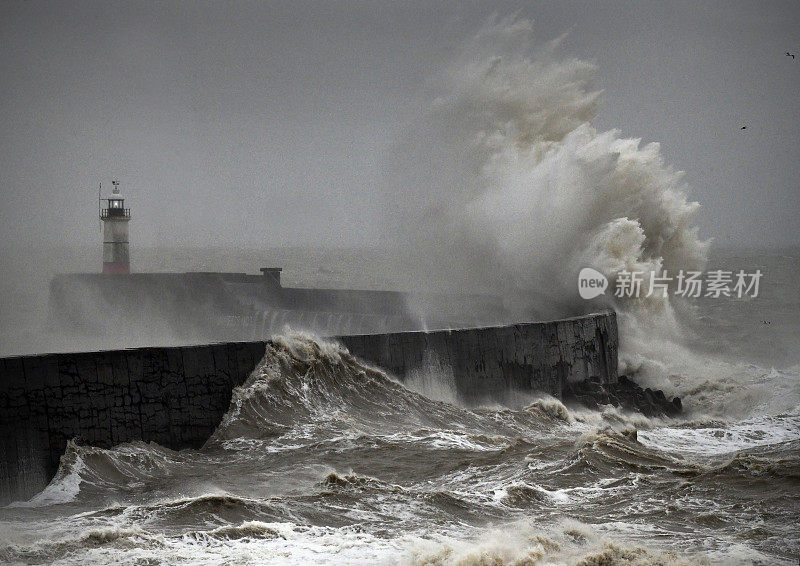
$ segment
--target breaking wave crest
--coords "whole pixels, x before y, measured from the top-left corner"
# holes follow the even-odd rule
[[[163,476],[181,458],[177,453],[154,443],[134,442],[122,444],[110,449],[79,445],[73,440],[69,440],[64,453],[60,458],[59,467],[54,477],[45,489],[27,502],[18,502],[11,505],[32,507],[68,503],[74,500],[82,490],[93,489],[98,492],[110,487],[128,486],[131,490],[141,488],[147,480]]]
[[[264,358],[244,385],[234,391],[230,409],[209,441],[209,445],[242,438],[268,438],[284,434],[302,423],[326,422],[330,433],[358,430],[367,433],[415,426],[420,428],[447,429],[454,423],[470,423],[476,420],[474,414],[450,404],[432,400],[408,389],[382,371],[359,361],[342,346],[333,342],[319,340],[305,333],[296,332],[274,338],[268,346]]]

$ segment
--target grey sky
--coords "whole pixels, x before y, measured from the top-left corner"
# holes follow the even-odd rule
[[[97,243],[96,183],[119,179],[135,216],[130,228],[134,245],[191,245],[372,244],[380,242],[382,211],[374,190],[382,157],[395,141],[431,75],[455,47],[493,13],[530,18],[542,43],[569,30],[567,53],[596,63],[604,103],[595,127],[621,129],[623,135],[661,142],[666,161],[686,173],[691,198],[702,202],[701,233],[725,245],[800,245],[800,58],[792,60],[784,52],[800,53],[800,5],[796,2],[709,3],[669,2],[540,3],[536,2],[310,3],[209,3],[3,2],[0,11],[0,236],[4,243]]]

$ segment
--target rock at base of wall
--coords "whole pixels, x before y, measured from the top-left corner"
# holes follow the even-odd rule
[[[639,412],[649,417],[675,417],[683,413],[681,399],[676,396],[670,401],[661,390],[653,390],[649,388],[643,388],[626,376],[620,376],[616,384],[604,384],[596,380],[585,380],[568,384],[563,394],[564,402],[577,402],[589,408],[596,409],[603,405],[613,405],[625,409]]]

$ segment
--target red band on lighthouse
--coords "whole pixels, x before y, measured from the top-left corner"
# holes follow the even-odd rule
[[[129,264],[125,263],[113,262],[103,262],[103,268],[102,273],[107,274],[130,274],[130,269]]]

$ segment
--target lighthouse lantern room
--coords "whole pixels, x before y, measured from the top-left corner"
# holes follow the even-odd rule
[[[130,209],[124,207],[124,198],[120,192],[118,181],[111,181],[114,187],[110,196],[106,199],[100,198],[100,219],[103,224],[103,274],[130,274],[129,245],[129,233]],[[102,200],[107,201],[107,206],[103,209]]]

